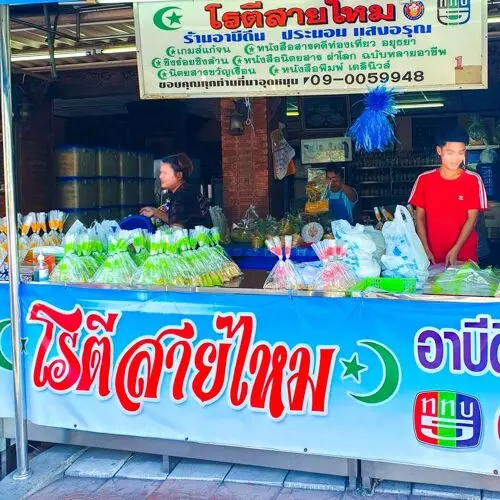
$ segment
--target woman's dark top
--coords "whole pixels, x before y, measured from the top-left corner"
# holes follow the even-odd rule
[[[193,228],[198,225],[208,226],[210,224],[209,209],[209,204],[207,199],[191,185],[185,182],[174,192],[168,192],[162,196],[163,204],[158,208],[168,215],[166,224],[171,225],[177,224],[187,228]]]

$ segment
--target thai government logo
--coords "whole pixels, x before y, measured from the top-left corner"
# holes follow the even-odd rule
[[[438,21],[444,25],[462,25],[467,23],[471,17],[471,0],[437,0],[437,13]]]
[[[482,431],[482,423],[480,403],[476,398],[460,393],[448,391],[428,391],[417,394],[414,405],[414,412],[413,417],[415,434],[418,441],[427,445],[449,448],[470,448],[478,446]]]
[[[419,1],[411,1],[403,6],[403,13],[408,20],[414,21],[419,19],[423,16],[425,8],[423,2]]]
[[[156,27],[162,30],[168,31],[177,30],[182,27],[181,20],[183,16],[181,15],[182,9],[178,7],[174,6],[170,6],[163,8],[156,12],[153,18],[153,21]]]

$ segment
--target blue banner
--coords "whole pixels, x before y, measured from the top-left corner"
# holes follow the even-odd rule
[[[0,418],[14,417],[13,377],[12,379],[12,345],[11,340],[10,315],[9,284],[4,282],[0,282]]]
[[[25,322],[29,419],[37,424],[104,433],[141,436],[395,462],[490,474],[498,467],[500,439],[498,380],[500,373],[500,303],[445,303],[399,300],[351,299],[209,293],[174,293],[103,290],[30,284],[22,286],[22,303]]]

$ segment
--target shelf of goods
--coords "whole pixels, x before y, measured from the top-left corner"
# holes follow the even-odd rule
[[[410,193],[412,187],[418,176],[422,173],[437,167],[437,164],[427,164],[423,165],[391,165],[375,167],[357,167],[356,171],[354,184],[357,188],[360,200],[367,199],[373,200],[378,198],[386,204],[392,201],[393,204],[399,202],[406,202]]]

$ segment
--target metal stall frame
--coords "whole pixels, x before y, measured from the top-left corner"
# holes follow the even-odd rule
[[[305,453],[296,453],[273,450],[208,444],[193,442],[106,434],[37,425],[29,422],[28,429],[30,439],[49,442],[90,447],[105,447],[110,449],[153,454],[163,456],[163,469],[168,473],[172,471],[180,458],[184,458],[249,465],[333,475],[347,477],[347,488],[351,490],[356,489],[359,472],[359,460]],[[0,419],[0,433],[4,438],[11,439],[15,437],[15,424],[14,419]]]
[[[0,60],[1,96],[4,172],[7,225],[8,233],[7,237],[9,260],[9,286],[11,321],[11,329],[13,357],[12,361],[13,369],[15,423],[16,452],[17,470],[12,478],[22,480],[28,479],[31,474],[29,469],[28,454],[27,419],[26,391],[21,341],[21,321],[19,287],[20,281],[20,270],[18,250],[16,190],[14,167],[15,149],[13,123],[12,92],[10,32],[9,12],[9,4],[0,4]]]

